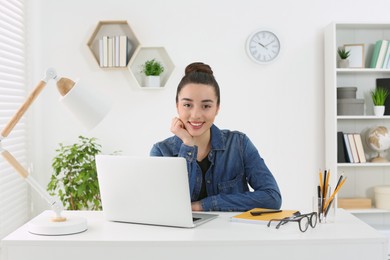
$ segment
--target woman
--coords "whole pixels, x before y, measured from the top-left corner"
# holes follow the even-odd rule
[[[214,78],[212,69],[206,64],[197,62],[191,64],[186,67],[184,76],[178,86],[176,96],[176,104],[178,117],[173,118],[171,125],[171,132],[175,135],[154,145],[150,153],[151,156],[183,157],[187,160],[192,206],[192,211],[245,211],[257,207],[279,209],[281,205],[281,196],[277,183],[253,144],[246,135],[240,132],[218,129],[213,123],[220,107],[220,92],[218,84]],[[249,190],[248,184],[252,187],[253,191]]]

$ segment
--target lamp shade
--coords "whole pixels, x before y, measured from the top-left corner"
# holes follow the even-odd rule
[[[70,89],[68,93],[60,98],[60,102],[69,109],[72,113],[81,123],[87,130],[89,130],[96,126],[104,117],[110,109],[111,103],[107,99],[102,97],[97,91],[90,88],[79,81],[77,81],[74,86]]]

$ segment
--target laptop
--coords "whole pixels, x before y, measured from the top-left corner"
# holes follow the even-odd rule
[[[97,172],[100,189],[104,217],[110,221],[188,228],[192,228],[211,220],[217,217],[217,214],[200,213],[192,213],[190,195],[186,159],[178,157],[143,157],[116,155],[96,155],[96,160]]]

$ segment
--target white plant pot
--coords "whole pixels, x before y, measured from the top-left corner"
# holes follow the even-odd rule
[[[160,76],[146,76],[145,79],[145,87],[160,87]]]
[[[374,115],[377,116],[383,116],[385,111],[385,106],[374,106]]]
[[[341,59],[343,60],[339,60],[338,63],[338,68],[348,68],[349,66],[349,60],[347,59]]]

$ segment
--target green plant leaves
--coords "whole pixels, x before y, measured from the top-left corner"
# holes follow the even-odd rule
[[[387,89],[381,87],[377,87],[376,89],[371,91],[371,95],[373,102],[375,106],[382,106],[384,105],[387,98],[389,94],[389,93]]]
[[[159,76],[163,71],[164,73],[164,68],[161,63],[157,61],[154,59],[150,60],[147,60],[143,65],[143,67],[142,72],[147,76]]]
[[[99,186],[97,176],[95,160],[95,155],[101,153],[101,145],[97,143],[96,138],[90,138],[79,136],[79,142],[72,145],[63,145],[61,142],[58,149],[56,149],[57,155],[53,158],[52,165],[53,171],[50,182],[48,183],[47,190],[52,195],[57,195],[64,205],[65,209],[74,210],[101,210],[101,206]]]

